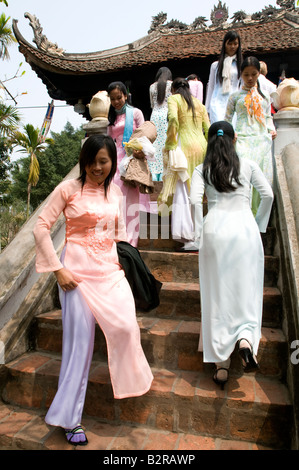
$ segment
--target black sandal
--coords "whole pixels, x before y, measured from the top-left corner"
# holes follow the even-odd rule
[[[229,369],[222,367],[218,367],[220,368],[217,368],[215,373],[213,377],[214,382],[221,387],[222,391],[224,389],[224,385],[227,383],[229,375]],[[227,373],[227,378],[225,379],[219,379],[217,375],[219,370],[225,370]]]
[[[250,345],[249,341],[244,338],[243,338],[238,341],[239,353],[239,354],[242,359],[243,367],[245,373],[250,372],[258,369],[259,365],[253,353],[253,349],[251,343]],[[247,342],[249,347],[240,347],[240,342],[243,340]]]
[[[69,430],[65,429],[65,433],[67,441],[71,444],[75,446],[79,445],[84,446],[88,444],[88,440],[87,439],[84,431],[80,424],[71,430]],[[83,436],[84,440],[78,440],[80,439],[83,434]]]

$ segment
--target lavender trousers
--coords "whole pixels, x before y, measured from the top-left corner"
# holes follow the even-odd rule
[[[62,293],[59,287],[62,307],[63,337],[62,358],[58,387],[58,390],[47,414],[45,420],[48,424],[65,428],[70,429],[81,423],[81,419],[84,405],[89,371],[93,353],[95,328],[95,319],[87,304],[83,301],[79,290],[75,289],[66,293]]]

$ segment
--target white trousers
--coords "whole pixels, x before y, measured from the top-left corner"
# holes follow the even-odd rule
[[[173,239],[185,242],[194,240],[194,232],[193,223],[191,215],[191,211],[189,199],[189,194],[187,184],[182,182],[183,181],[179,180],[177,182],[175,191],[173,199],[172,214],[171,225],[172,223],[172,235]]]

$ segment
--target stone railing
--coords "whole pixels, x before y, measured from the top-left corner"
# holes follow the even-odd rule
[[[299,108],[291,110],[281,110],[276,114],[274,119],[277,130],[277,137],[274,142],[274,186],[276,213],[276,223],[278,239],[277,248],[281,264],[279,286],[283,295],[283,310],[282,327],[287,339],[289,350],[289,360],[286,378],[294,406],[294,417],[293,448],[299,449],[299,325],[299,183]]]
[[[34,315],[53,308],[53,290],[56,285],[56,280],[53,273],[37,274],[35,268],[35,243],[33,235],[33,229],[40,213],[49,198],[47,198],[31,216],[11,242],[0,255],[0,363],[5,363],[28,349],[27,329]],[[64,225],[64,217],[61,216],[52,229],[51,234],[55,248],[58,252],[63,248],[65,234]],[[69,179],[78,176],[78,165],[64,178]]]

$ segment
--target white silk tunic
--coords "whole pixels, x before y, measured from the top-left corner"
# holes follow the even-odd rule
[[[195,169],[192,179],[190,197],[195,229],[195,239],[199,241],[199,275],[201,302],[202,330],[199,349],[203,351],[204,362],[212,362],[217,363],[226,361],[233,351],[238,340],[244,338],[250,341],[256,355],[261,335],[263,296],[264,264],[264,253],[260,232],[265,232],[270,216],[273,199],[272,189],[256,162],[245,159],[240,159],[240,180],[242,184],[234,192],[220,193],[211,185],[205,183],[202,172],[203,164]],[[261,201],[255,221],[250,205],[251,184],[260,193]],[[205,191],[208,202],[208,213],[203,219],[202,202]]]

